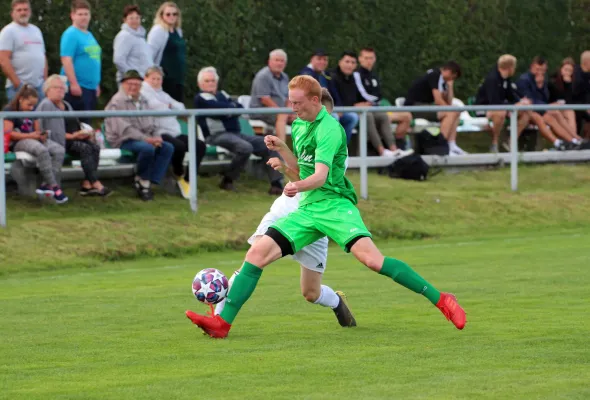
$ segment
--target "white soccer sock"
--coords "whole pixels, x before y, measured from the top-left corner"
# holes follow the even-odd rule
[[[576,144],[576,145],[581,143],[581,141],[579,139],[575,138],[573,138],[572,141],[572,143]]]
[[[325,307],[329,307],[333,309],[337,307],[340,301],[340,297],[335,293],[333,289],[325,285],[321,285],[321,290],[319,298],[313,304],[318,304]]]
[[[226,300],[227,299],[223,299],[222,301],[216,304],[214,312],[215,315],[219,315],[223,310]]]
[[[558,147],[563,143],[560,139],[556,139],[553,144],[554,144],[554,147]]]

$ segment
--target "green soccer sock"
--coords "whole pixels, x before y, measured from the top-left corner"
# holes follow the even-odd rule
[[[383,265],[380,274],[387,276],[394,280],[394,281],[416,293],[420,293],[427,298],[435,305],[437,304],[440,298],[440,292],[412,269],[411,267],[404,262],[393,258],[385,257]]]
[[[235,278],[226,300],[225,305],[220,315],[223,320],[230,324],[232,324],[244,303],[246,302],[254,291],[260,277],[262,273],[262,269],[248,262],[244,262],[239,274]]]

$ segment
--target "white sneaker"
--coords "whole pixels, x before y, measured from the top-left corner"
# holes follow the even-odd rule
[[[455,145],[450,150],[449,154],[453,153],[455,155],[467,155],[468,153],[464,151],[464,150],[459,147]]]
[[[395,158],[396,156],[395,152],[392,151],[387,149],[384,149],[382,154],[381,155],[382,157]]]
[[[414,153],[414,150],[412,149],[405,150],[397,149],[396,150],[392,152],[395,156],[397,158],[402,158]]]

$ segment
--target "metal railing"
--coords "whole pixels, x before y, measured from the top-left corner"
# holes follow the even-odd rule
[[[367,114],[371,112],[427,112],[450,111],[456,112],[471,111],[508,111],[510,120],[511,176],[511,189],[515,192],[518,188],[518,140],[517,129],[518,111],[577,110],[590,110],[590,105],[563,105],[528,105],[524,106],[506,105],[456,106],[407,106],[339,107],[334,108],[334,112],[354,112],[360,114],[359,129],[360,153],[359,161],[360,177],[360,194],[363,199],[368,199],[367,129]],[[197,109],[175,110],[107,111],[27,112],[0,112],[0,126],[2,126],[5,118],[29,118],[33,119],[74,117],[97,118],[133,116],[149,116],[160,117],[165,116],[188,117],[189,156],[190,200],[191,210],[196,213],[198,209],[197,196],[196,139],[196,118],[200,116],[221,116],[275,114],[292,112],[290,108],[267,108],[247,109],[236,108],[232,109]],[[7,222],[6,205],[5,158],[0,156],[0,226],[5,227]],[[0,148],[4,149],[4,135],[0,135]]]

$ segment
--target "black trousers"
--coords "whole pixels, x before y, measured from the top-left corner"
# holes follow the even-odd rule
[[[180,135],[176,137],[168,134],[163,134],[161,139],[173,145],[174,151],[171,162],[175,176],[184,176],[187,181],[189,180],[189,169],[185,171],[183,163],[184,161],[185,155],[188,151],[188,135]],[[197,152],[196,156],[197,160],[197,170],[198,170],[206,152],[206,143],[198,139],[197,140],[196,146]]]

